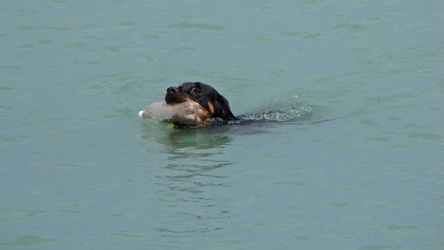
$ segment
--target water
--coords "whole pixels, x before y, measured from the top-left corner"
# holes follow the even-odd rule
[[[444,87],[443,3],[436,1],[387,1],[383,3],[338,1],[223,1],[117,2],[60,0],[50,1],[5,2],[0,5],[0,50],[1,182],[0,249],[357,249],[444,249],[443,121]],[[212,85],[229,100],[234,113],[240,115],[271,110],[283,103],[315,107],[306,121],[177,130],[161,124],[137,118],[138,111],[163,98],[166,88],[186,81],[201,81]]]

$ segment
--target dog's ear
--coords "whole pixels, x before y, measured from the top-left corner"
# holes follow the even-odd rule
[[[220,117],[225,120],[236,120],[239,118],[235,117],[230,108],[228,100],[221,95],[217,93],[216,100],[216,104],[215,115],[216,117]]]

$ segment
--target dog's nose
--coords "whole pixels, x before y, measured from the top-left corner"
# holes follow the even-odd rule
[[[167,89],[167,93],[174,93],[178,91],[178,88],[176,87],[170,87],[168,88]]]

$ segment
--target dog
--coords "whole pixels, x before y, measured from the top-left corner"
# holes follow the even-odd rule
[[[181,84],[177,87],[169,87],[166,92],[165,99],[165,103],[155,103],[151,105],[145,110],[139,112],[139,117],[152,119],[170,123],[175,127],[182,127],[197,126],[201,127],[213,125],[227,124],[239,120],[232,112],[227,99],[220,94],[212,86],[199,82],[187,82]]]

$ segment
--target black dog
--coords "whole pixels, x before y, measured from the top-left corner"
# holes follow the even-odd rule
[[[184,102],[194,102],[200,109],[200,124],[196,124],[199,126],[204,126],[214,124],[220,124],[239,119],[235,116],[234,116],[230,108],[228,100],[220,94],[212,87],[206,84],[199,82],[189,82],[181,84],[177,87],[168,87],[165,98],[166,104],[178,104]]]

